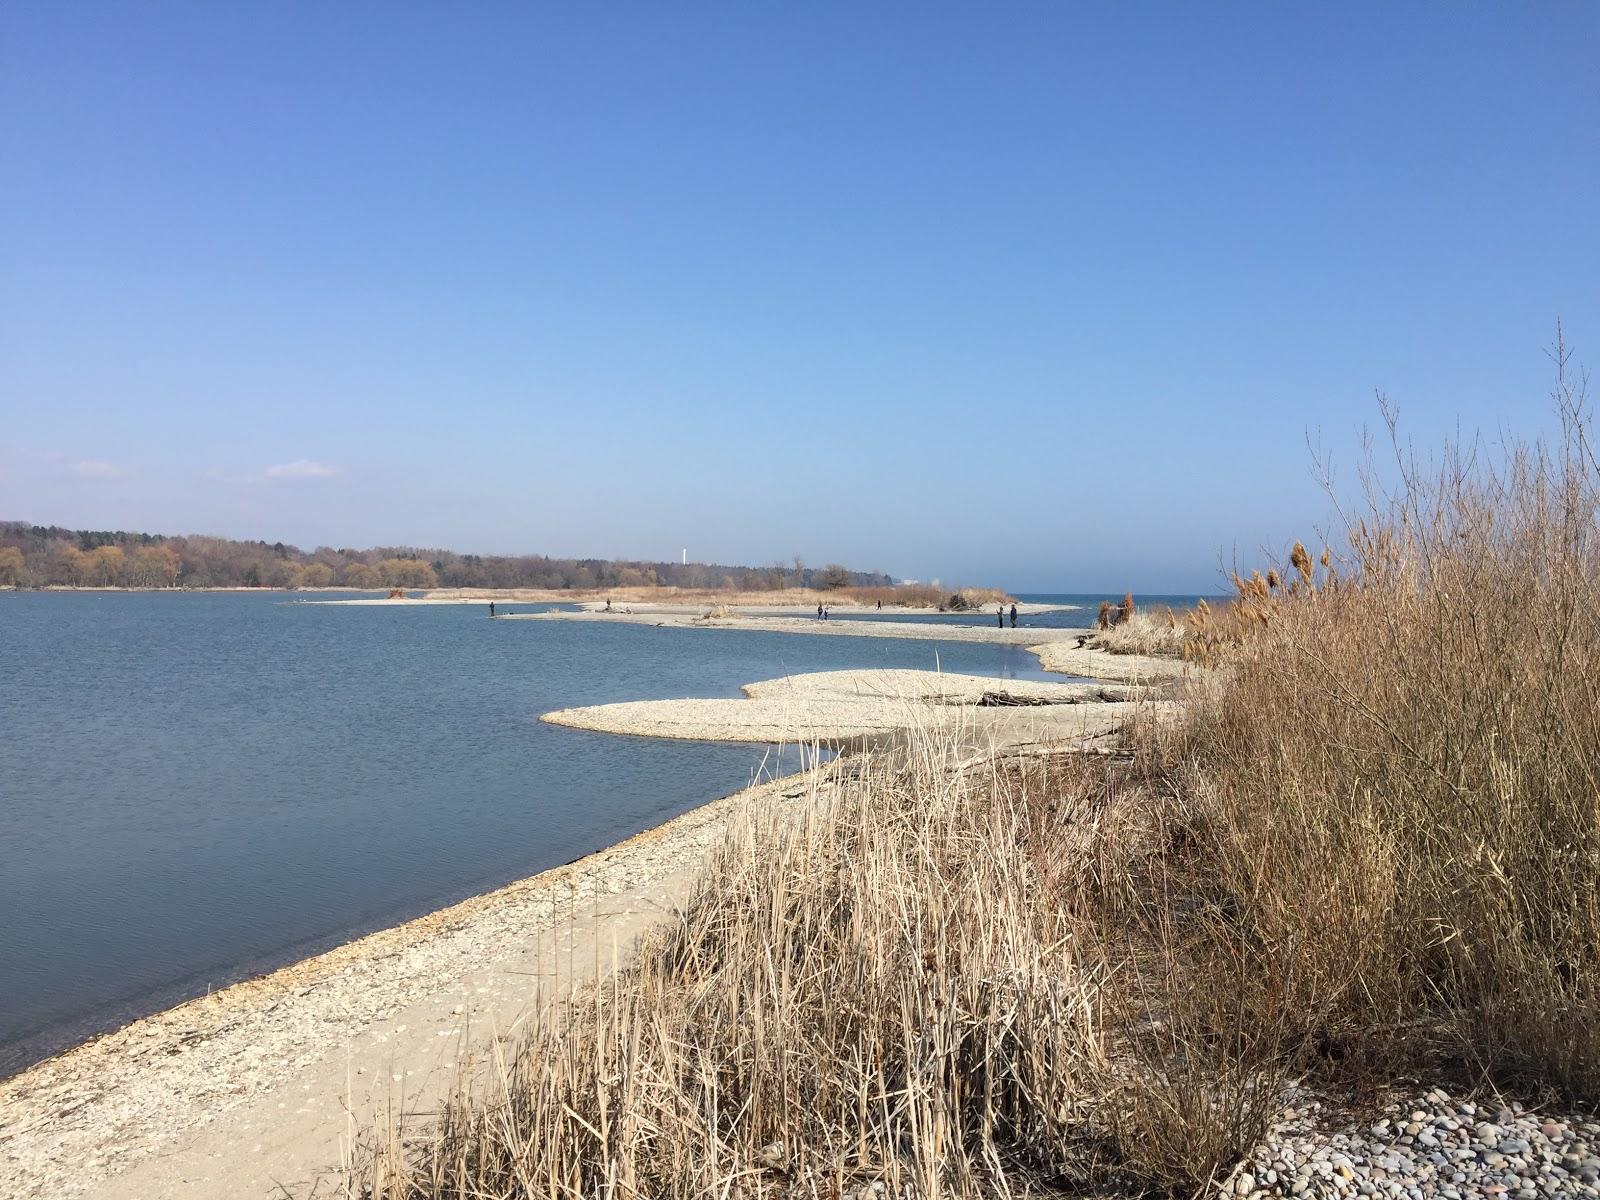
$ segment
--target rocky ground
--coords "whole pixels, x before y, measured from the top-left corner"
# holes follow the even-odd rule
[[[1420,1097],[1397,1099],[1387,1105],[1377,1119],[1358,1124],[1327,1122],[1320,1104],[1309,1101],[1284,1113],[1283,1123],[1227,1183],[1220,1196],[1238,1198],[1294,1197],[1370,1197],[1400,1200],[1542,1200],[1559,1197],[1600,1197],[1600,1126],[1594,1115],[1530,1111],[1518,1102],[1458,1099],[1437,1088]]]

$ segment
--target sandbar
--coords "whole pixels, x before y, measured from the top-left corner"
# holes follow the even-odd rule
[[[955,729],[1001,746],[1103,736],[1124,720],[1143,695],[1139,689],[1095,683],[1022,681],[904,669],[859,669],[792,675],[745,685],[743,698],[678,699],[623,702],[554,711],[540,718],[548,723],[616,734],[713,741],[820,744],[838,749],[875,743],[905,729]]]

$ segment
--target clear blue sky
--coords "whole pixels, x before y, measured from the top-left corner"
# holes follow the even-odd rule
[[[792,556],[1021,589],[1210,590],[1219,557],[1304,533],[1328,511],[1309,468],[1305,434],[1317,428],[1343,465],[1382,388],[1423,443],[1455,427],[1530,430],[1545,422],[1549,342],[1560,315],[1583,360],[1600,366],[1600,5],[1449,5],[94,4],[9,2],[0,23],[0,517],[77,525],[205,532],[335,545],[407,542],[476,550],[761,562]]]

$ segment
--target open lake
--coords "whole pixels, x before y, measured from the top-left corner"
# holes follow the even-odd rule
[[[321,606],[282,594],[53,594],[0,592],[0,1077],[88,1035],[203,992],[574,859],[746,784],[776,764],[758,747],[628,738],[543,725],[537,717],[556,708],[629,699],[736,696],[742,684],[788,673],[856,667],[910,667],[1006,677],[1047,678],[1021,648],[944,642],[650,628],[631,624],[489,621],[482,606]]]

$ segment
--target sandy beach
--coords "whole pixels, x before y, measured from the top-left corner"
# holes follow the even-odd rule
[[[280,1185],[296,1196],[312,1194],[319,1174],[338,1163],[355,1132],[392,1106],[425,1112],[452,1083],[463,1050],[515,1037],[519,1019],[546,996],[623,958],[637,934],[679,902],[737,806],[763,802],[802,803],[827,784],[830,767],[770,782],[721,798],[594,855],[146,1018],[36,1065],[0,1086],[0,1197],[181,1197],[264,1196]]]
[[[682,699],[617,703],[549,712],[541,720],[554,724],[619,734],[710,741],[743,741],[763,743],[821,743],[836,747],[865,746],[905,729],[961,728],[978,740],[994,739],[1008,746],[1095,735],[1123,720],[1139,697],[1138,689],[1102,685],[1008,680],[913,670],[848,670],[791,676],[745,685],[745,699]]]

